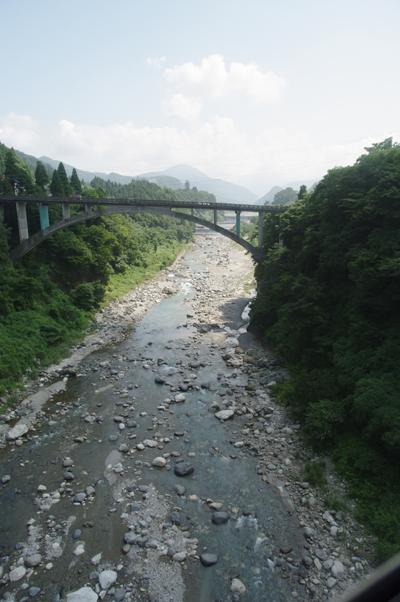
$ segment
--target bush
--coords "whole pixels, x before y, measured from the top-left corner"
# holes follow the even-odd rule
[[[312,460],[314,461],[307,462],[304,467],[304,479],[312,485],[321,487],[326,485],[325,465],[322,461]]]
[[[88,311],[95,309],[99,307],[104,295],[105,287],[99,282],[85,282],[87,283],[82,283],[71,292],[71,297],[75,305],[81,309]]]

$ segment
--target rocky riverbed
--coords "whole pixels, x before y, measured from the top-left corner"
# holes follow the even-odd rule
[[[275,359],[248,334],[245,327],[252,262],[241,250],[217,235],[198,236],[192,250],[156,278],[100,313],[95,330],[69,358],[45,371],[39,382],[31,385],[25,402],[2,419],[3,448],[0,452],[0,584],[2,600],[38,600],[80,602],[100,600],[170,602],[328,600],[337,596],[370,570],[366,557],[369,543],[351,516],[328,506],[321,492],[303,480],[303,470],[309,455],[299,439],[299,428],[273,400],[270,386],[285,374]],[[341,492],[341,484],[331,475],[331,487]]]

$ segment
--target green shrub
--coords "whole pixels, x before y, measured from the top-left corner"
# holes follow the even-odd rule
[[[304,479],[312,485],[320,487],[326,485],[325,465],[322,461],[314,460],[313,461],[307,462],[304,467]]]
[[[71,297],[75,305],[81,309],[88,311],[98,308],[104,296],[105,288],[100,282],[86,282],[79,285],[71,291]]]

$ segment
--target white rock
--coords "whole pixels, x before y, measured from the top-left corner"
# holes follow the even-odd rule
[[[222,421],[228,420],[229,419],[234,415],[234,411],[230,409],[225,409],[227,410],[222,410],[215,413],[215,417]]]
[[[153,448],[157,447],[158,443],[157,441],[149,439],[147,439],[143,441],[143,443],[146,447]]]
[[[335,560],[331,568],[332,575],[336,578],[343,576],[344,572],[345,572],[345,568],[341,561],[337,560]]]
[[[17,439],[21,437],[28,432],[28,427],[26,424],[22,423],[17,423],[14,427],[9,430],[6,436],[7,440],[12,441]]]
[[[237,578],[234,578],[231,583],[231,591],[240,595],[242,595],[246,593],[246,588],[242,581]]]
[[[156,457],[152,462],[152,464],[153,466],[162,468],[166,466],[167,462],[166,459],[160,456],[161,457]]]
[[[186,400],[186,396],[182,393],[178,393],[180,394],[175,395],[174,400],[177,403],[181,403],[185,401]]]
[[[84,587],[76,591],[67,594],[66,602],[97,602],[98,598],[97,594],[89,587]]]
[[[116,571],[112,570],[103,570],[99,575],[99,583],[102,589],[107,590],[116,582],[118,576]]]
[[[91,558],[91,563],[96,566],[97,565],[100,563],[102,557],[102,553],[99,553],[97,554]]]
[[[75,556],[79,556],[85,553],[85,548],[84,544],[78,544],[73,551],[73,552]]]
[[[24,566],[17,566],[17,567],[10,571],[9,576],[10,581],[13,582],[17,581],[24,577],[26,573],[26,570]]]
[[[328,511],[325,511],[323,514],[323,519],[327,522],[332,525],[336,525],[336,521],[335,520],[332,516]]]
[[[227,337],[225,341],[225,346],[228,347],[237,347],[239,346],[239,342],[237,338],[233,337]]]
[[[172,366],[165,365],[160,368],[160,372],[161,372],[166,375],[172,375],[177,373],[178,371],[178,369],[177,368]]]
[[[32,568],[37,566],[42,562],[42,558],[41,554],[37,553],[33,553],[33,554],[26,556],[24,560],[26,566]]]

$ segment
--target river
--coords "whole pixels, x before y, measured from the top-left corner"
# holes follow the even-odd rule
[[[316,499],[314,509],[305,501],[303,511],[298,511],[287,480],[297,460],[296,425],[282,424],[282,415],[270,398],[268,385],[282,373],[274,358],[262,361],[259,346],[245,330],[252,262],[241,250],[216,235],[199,236],[195,245],[167,275],[171,290],[157,303],[149,303],[149,308],[124,339],[87,355],[61,391],[44,406],[28,434],[0,449],[0,475],[7,476],[1,488],[0,540],[2,600],[94,601],[98,599],[164,602],[199,602],[245,600],[252,602],[325,599],[344,588],[352,568],[361,575],[367,563],[342,548],[336,537],[341,518],[332,511],[324,521],[317,497],[300,478],[297,489],[303,497]],[[309,512],[319,513],[311,528],[304,521]],[[261,455],[259,441],[270,450]]]

